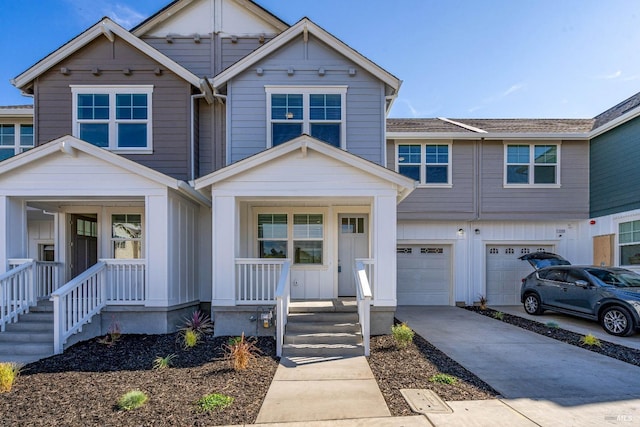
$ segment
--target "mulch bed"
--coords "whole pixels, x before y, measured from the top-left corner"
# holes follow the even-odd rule
[[[502,321],[545,336],[598,353],[610,357],[614,358],[633,365],[640,366],[640,350],[612,343],[604,340],[600,340],[602,346],[589,346],[581,343],[581,339],[583,335],[556,327],[552,327],[547,324],[523,318],[518,316],[502,313],[502,320],[498,320],[495,316],[498,311],[490,308],[483,309],[475,307],[463,307],[470,311],[493,318],[497,321]]]

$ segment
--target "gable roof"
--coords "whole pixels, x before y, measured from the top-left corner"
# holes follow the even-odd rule
[[[210,201],[205,197],[191,188],[186,183],[118,155],[72,136],[66,135],[0,162],[0,175],[2,175],[61,151],[66,154],[73,156],[79,151],[125,170],[159,184],[180,192],[198,203],[210,206]]]
[[[223,71],[213,78],[212,85],[217,88],[224,86],[229,81],[259,61],[263,59],[289,42],[299,36],[310,33],[339,53],[348,58],[386,84],[392,89],[391,96],[397,93],[401,85],[401,81],[390,73],[367,58],[316,24],[308,18],[303,19],[264,45],[238,61]]]
[[[167,20],[186,7],[194,3],[194,0],[175,0],[160,10],[131,29],[131,33],[137,37],[141,37],[154,28]],[[231,0],[248,10],[279,30],[283,31],[289,27],[289,25],[273,14],[261,6],[250,0]]]
[[[133,35],[122,27],[106,17],[104,18],[47,56],[10,81],[13,85],[25,92],[28,90],[28,85],[36,78],[48,70],[56,64],[68,57],[100,36],[104,36],[113,42],[114,40],[114,35],[117,36],[193,85],[199,87],[200,79],[185,68],[157,50]]]
[[[237,176],[252,169],[280,158],[287,154],[300,150],[305,154],[309,149],[374,176],[398,186],[398,202],[407,197],[413,190],[415,186],[415,181],[396,172],[343,150],[339,149],[305,134],[296,138],[283,144],[270,148],[252,156],[239,161],[195,180],[194,186],[195,190],[201,190],[217,183]]]

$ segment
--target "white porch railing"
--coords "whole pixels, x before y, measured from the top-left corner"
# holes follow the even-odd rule
[[[290,296],[290,282],[289,278],[290,260],[287,260],[283,263],[279,280],[275,294],[276,300],[276,353],[278,357],[282,356],[285,329],[289,312]]]
[[[25,258],[16,258],[8,260],[9,269],[13,269],[17,267],[31,262],[35,262],[35,280],[33,284],[35,287],[36,298],[48,298],[53,291],[57,290],[62,282],[61,275],[63,272],[63,263],[59,262],[41,261],[34,261],[33,259]]]
[[[356,283],[357,299],[357,305],[359,320],[361,328],[365,356],[370,356],[370,310],[372,298],[372,293],[370,284],[367,276],[367,271],[373,271],[373,267],[375,264],[374,260],[369,260],[357,259],[354,268],[354,275]]]
[[[29,312],[29,307],[36,304],[37,298],[34,285],[35,283],[34,277],[35,263],[32,259],[19,265],[15,264],[13,268],[0,276],[0,331],[4,333],[7,323],[14,323],[18,321],[18,315]]]
[[[145,302],[145,260],[120,260],[104,259],[99,262],[60,288],[50,296],[54,304],[54,352],[58,354],[62,353],[64,344],[71,335],[81,331],[83,326],[91,321],[92,317],[101,311],[108,304],[140,304]]]
[[[243,259],[239,258],[235,260],[235,286],[236,304],[240,305],[247,304],[274,304],[276,297],[276,289],[280,280],[283,266],[286,260],[278,259],[247,258]]]

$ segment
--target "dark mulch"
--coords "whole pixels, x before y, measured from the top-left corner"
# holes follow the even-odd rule
[[[502,321],[545,336],[598,353],[614,358],[633,365],[640,366],[640,350],[609,342],[604,340],[600,340],[602,346],[590,346],[582,344],[580,341],[583,335],[555,327],[552,327],[547,324],[504,313]],[[482,309],[478,307],[465,307],[465,309],[493,318],[498,321],[495,317],[498,311],[490,308]]]
[[[225,337],[207,339],[190,350],[182,350],[176,342],[176,334],[162,335],[124,335],[111,347],[101,344],[95,339],[76,344],[62,354],[26,366],[11,392],[0,394],[0,425],[27,426],[199,426],[253,423],[261,406],[278,364],[275,354],[275,341],[271,338],[258,338],[256,344],[261,352],[246,371],[235,372],[224,358],[222,347],[229,339]],[[194,403],[200,397],[213,392],[233,396],[235,403],[221,412],[201,412]],[[133,389],[143,390],[149,397],[149,401],[141,408],[127,412],[119,410],[114,406],[121,395]],[[174,352],[177,356],[173,361],[174,367],[160,371],[152,369],[153,360],[158,356],[166,356]]]
[[[404,349],[398,348],[390,335],[371,337],[371,354],[369,358],[369,363],[378,384],[393,416],[411,415],[412,411],[401,394],[399,389],[431,389],[443,399],[448,401],[467,400],[482,400],[497,397],[497,392],[473,374],[451,359],[420,336],[416,334],[414,338],[414,342]],[[432,376],[441,373],[449,374],[457,378],[457,382],[453,385],[431,382]]]

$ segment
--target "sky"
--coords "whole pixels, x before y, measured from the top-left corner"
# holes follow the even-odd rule
[[[290,24],[307,17],[403,81],[399,96],[390,112],[391,117],[503,118],[591,118],[640,91],[640,0],[255,0],[262,6]],[[0,0],[0,105],[31,104],[31,98],[22,96],[8,81],[107,15],[128,29],[168,4],[171,0]]]

